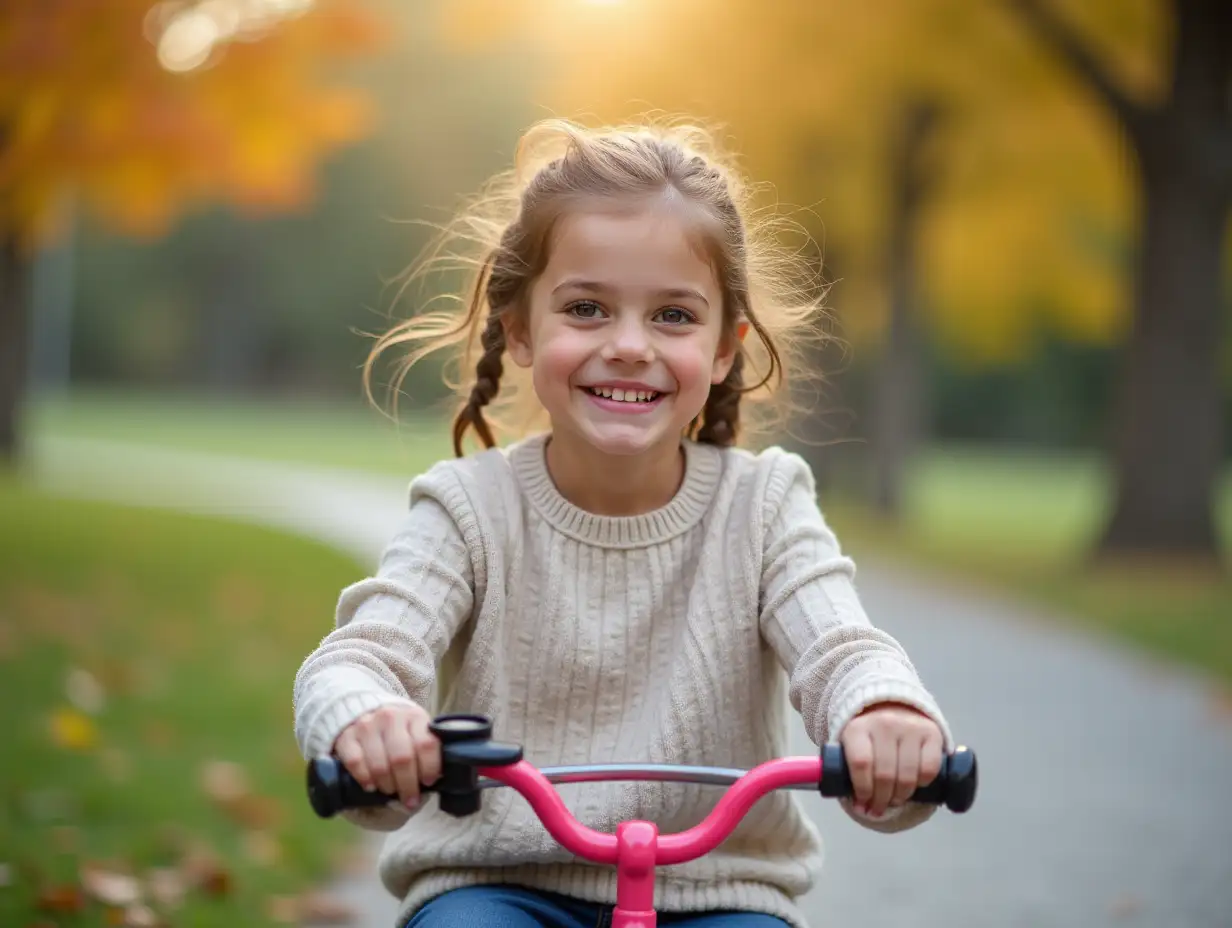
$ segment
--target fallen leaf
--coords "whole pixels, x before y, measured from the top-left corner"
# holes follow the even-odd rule
[[[98,733],[96,727],[91,719],[76,709],[65,707],[57,710],[53,713],[50,721],[51,739],[61,749],[84,751],[94,747],[98,739]]]
[[[143,904],[135,904],[127,907],[124,912],[124,919],[121,923],[124,928],[158,928],[162,923],[155,913],[147,906]]]
[[[300,907],[297,898],[286,896],[275,896],[267,899],[265,908],[267,917],[272,921],[284,924],[293,924],[300,921],[299,913]]]
[[[234,762],[214,760],[207,763],[202,769],[201,780],[202,788],[208,798],[220,805],[229,805],[249,795],[251,791],[247,777],[242,767]]]
[[[139,881],[133,876],[96,864],[85,864],[80,868],[79,875],[82,887],[87,894],[104,904],[123,909],[134,905],[141,900],[141,889]]]
[[[279,824],[281,817],[281,808],[278,802],[272,798],[251,794],[224,805],[223,809],[229,817],[237,823],[253,830],[264,830]]]
[[[60,914],[66,914],[79,912],[84,908],[85,900],[80,888],[71,884],[57,884],[43,889],[38,895],[37,904],[38,908],[43,911]]]
[[[228,894],[231,888],[231,877],[222,859],[209,848],[200,845],[190,848],[179,868],[188,887],[200,889],[208,895],[219,896]]]
[[[103,688],[95,676],[83,668],[72,668],[69,672],[66,682],[66,694],[69,700],[75,707],[83,712],[94,715],[98,714],[102,710],[105,700],[105,694]]]
[[[310,892],[300,897],[297,901],[299,919],[304,922],[331,925],[350,925],[358,920],[358,912],[354,907],[336,898],[322,892]]]
[[[277,863],[281,856],[281,847],[275,837],[267,831],[250,831],[245,834],[244,843],[245,852],[250,860],[261,866],[271,866]]]
[[[145,881],[148,894],[156,903],[165,909],[172,910],[182,905],[187,889],[185,877],[178,869],[164,867],[152,870],[147,873]]]

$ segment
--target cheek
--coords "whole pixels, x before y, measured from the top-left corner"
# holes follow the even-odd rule
[[[534,378],[537,390],[541,392],[558,392],[570,389],[570,382],[588,357],[590,352],[585,340],[578,337],[578,333],[563,330],[543,339],[537,348],[534,369]]]
[[[681,390],[685,392],[708,393],[713,366],[714,350],[710,344],[699,339],[684,341],[672,346],[663,355]]]

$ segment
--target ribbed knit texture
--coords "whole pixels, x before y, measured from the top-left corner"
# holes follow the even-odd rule
[[[413,700],[433,711],[474,711],[494,718],[496,738],[522,744],[535,765],[636,762],[748,767],[787,753],[787,704],[800,711],[815,743],[836,740],[846,722],[871,704],[890,700],[912,705],[936,719],[953,749],[947,724],[897,641],[869,623],[853,586],[854,569],[819,512],[812,475],[802,458],[775,448],[758,454],[685,442],[685,479],[672,501],[657,511],[633,517],[602,517],[582,511],[559,494],[546,468],[545,436],[438,465],[411,483],[409,513],[374,575],[341,592],[336,628],[304,662],[295,681],[295,731],[305,757],[328,754],[337,736],[360,715],[383,704]],[[390,832],[379,864],[384,885],[404,901],[400,925],[426,900],[448,889],[484,882],[511,882],[613,905],[615,871],[578,861],[554,843],[520,795],[505,789],[485,792],[481,813],[460,820],[445,816],[431,798],[412,816],[393,808],[346,813],[361,826]],[[767,912],[806,926],[793,900],[812,886],[822,863],[821,841],[794,794],[783,790],[762,800],[727,842],[702,860],[661,870],[655,900],[661,912],[737,909]],[[719,788],[670,784],[613,783],[560,786],[569,809],[590,827],[612,833],[623,819],[651,819],[667,834],[701,822],[723,793]],[[911,804],[876,821],[847,810],[865,827],[894,832],[923,822],[933,809]]]

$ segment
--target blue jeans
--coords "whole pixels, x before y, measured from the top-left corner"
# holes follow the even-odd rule
[[[576,900],[566,896],[503,885],[464,887],[435,897],[414,914],[405,928],[605,928],[610,923],[611,907]],[[658,925],[676,928],[787,928],[783,920],[766,914],[724,911],[695,914],[658,914]]]

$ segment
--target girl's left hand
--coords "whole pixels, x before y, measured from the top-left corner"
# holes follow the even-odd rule
[[[876,817],[883,816],[887,809],[904,805],[916,789],[933,781],[939,773],[945,738],[938,725],[927,716],[912,707],[896,703],[883,703],[868,707],[845,726],[840,738],[853,786],[855,806],[858,812]]]

